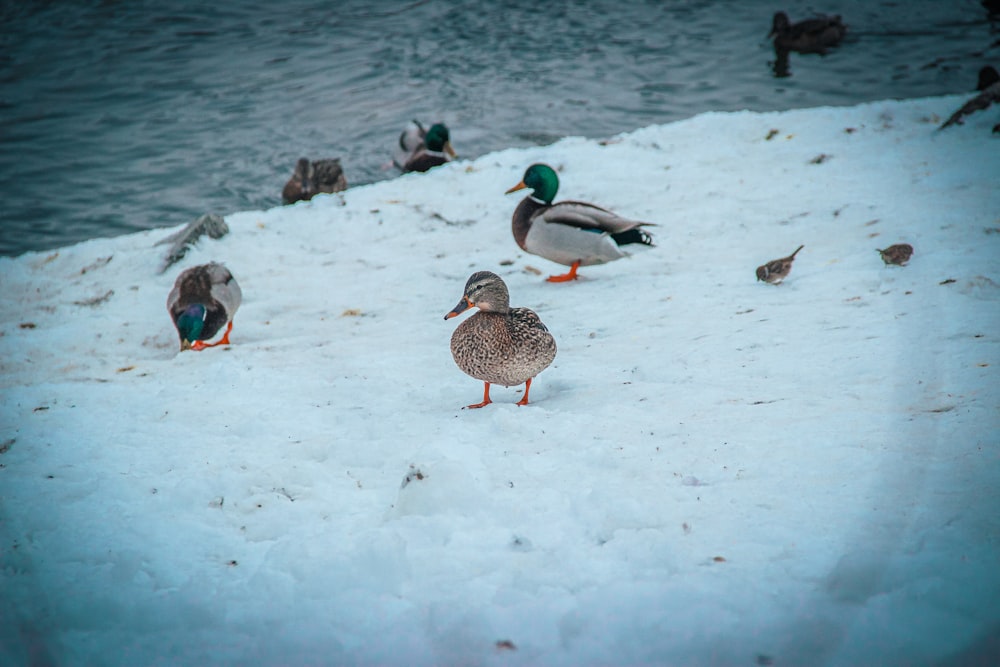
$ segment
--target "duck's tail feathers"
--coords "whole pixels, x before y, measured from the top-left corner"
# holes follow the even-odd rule
[[[620,246],[631,244],[640,244],[648,246],[655,246],[652,236],[647,232],[640,228],[634,228],[623,232],[615,233],[611,235],[616,244]]]

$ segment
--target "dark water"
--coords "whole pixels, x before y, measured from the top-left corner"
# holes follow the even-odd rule
[[[982,64],[1000,64],[1000,22],[992,22],[978,0],[772,2],[713,0],[623,2],[619,0],[482,2],[450,0],[399,2],[359,0],[217,2],[161,0],[31,2],[0,1],[0,256],[51,248],[94,237],[185,223],[206,212],[228,213],[280,204],[280,191],[297,157],[342,157],[349,183],[361,184],[395,176],[382,168],[401,127],[411,118],[447,121],[458,153],[468,158],[506,147],[547,143],[567,134],[601,137],[710,110],[773,110],[971,91]],[[775,55],[765,38],[777,8],[798,19],[817,11],[842,14],[850,27],[849,41],[829,56],[791,56],[791,77],[776,79],[770,67]]]

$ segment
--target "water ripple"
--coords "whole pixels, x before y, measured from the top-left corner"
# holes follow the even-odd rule
[[[850,28],[848,42],[827,57],[791,58],[789,79],[772,76],[774,54],[766,40],[773,3],[727,0],[674,3],[553,0],[547,3],[422,0],[399,6],[357,0],[220,3],[171,0],[120,2],[84,0],[72,3],[4,3],[0,17],[0,183],[5,201],[0,236],[0,255],[45,249],[95,237],[186,223],[205,212],[225,213],[280,204],[280,190],[298,156],[342,158],[349,182],[356,185],[394,176],[383,168],[400,128],[412,118],[449,123],[456,148],[465,158],[508,147],[550,143],[563,135],[607,136],[652,123],[673,121],[707,110],[765,110],[966,92],[974,85],[977,68],[998,58],[996,30],[978,3],[872,3],[859,0],[829,0],[822,9],[843,15]],[[813,5],[802,0],[783,4],[793,18],[809,16]]]

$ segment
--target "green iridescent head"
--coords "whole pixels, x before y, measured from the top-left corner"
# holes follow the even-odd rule
[[[450,141],[450,134],[448,129],[444,124],[438,123],[431,126],[428,130],[424,138],[424,143],[428,150],[438,152],[444,152]]]
[[[551,204],[555,198],[559,185],[559,180],[556,171],[546,164],[537,163],[528,167],[524,174],[522,181],[508,192],[526,188],[531,189],[533,197],[547,204]]]
[[[202,332],[207,312],[205,306],[201,304],[191,304],[177,317],[176,326],[181,339],[182,348],[190,347],[190,344],[198,340]]]

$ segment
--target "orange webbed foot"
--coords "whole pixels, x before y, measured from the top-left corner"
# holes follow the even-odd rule
[[[492,402],[489,395],[490,383],[484,381],[484,398],[483,402],[466,406],[462,409],[476,409],[484,407]]]
[[[577,270],[580,265],[580,261],[576,261],[570,266],[570,271],[564,274],[549,276],[547,279],[548,282],[566,282],[578,279]]]
[[[222,338],[218,341],[214,343],[209,343],[199,340],[191,344],[191,350],[200,351],[206,348],[222,345],[230,345],[229,336],[233,326],[232,320],[227,324],[227,328]]]

